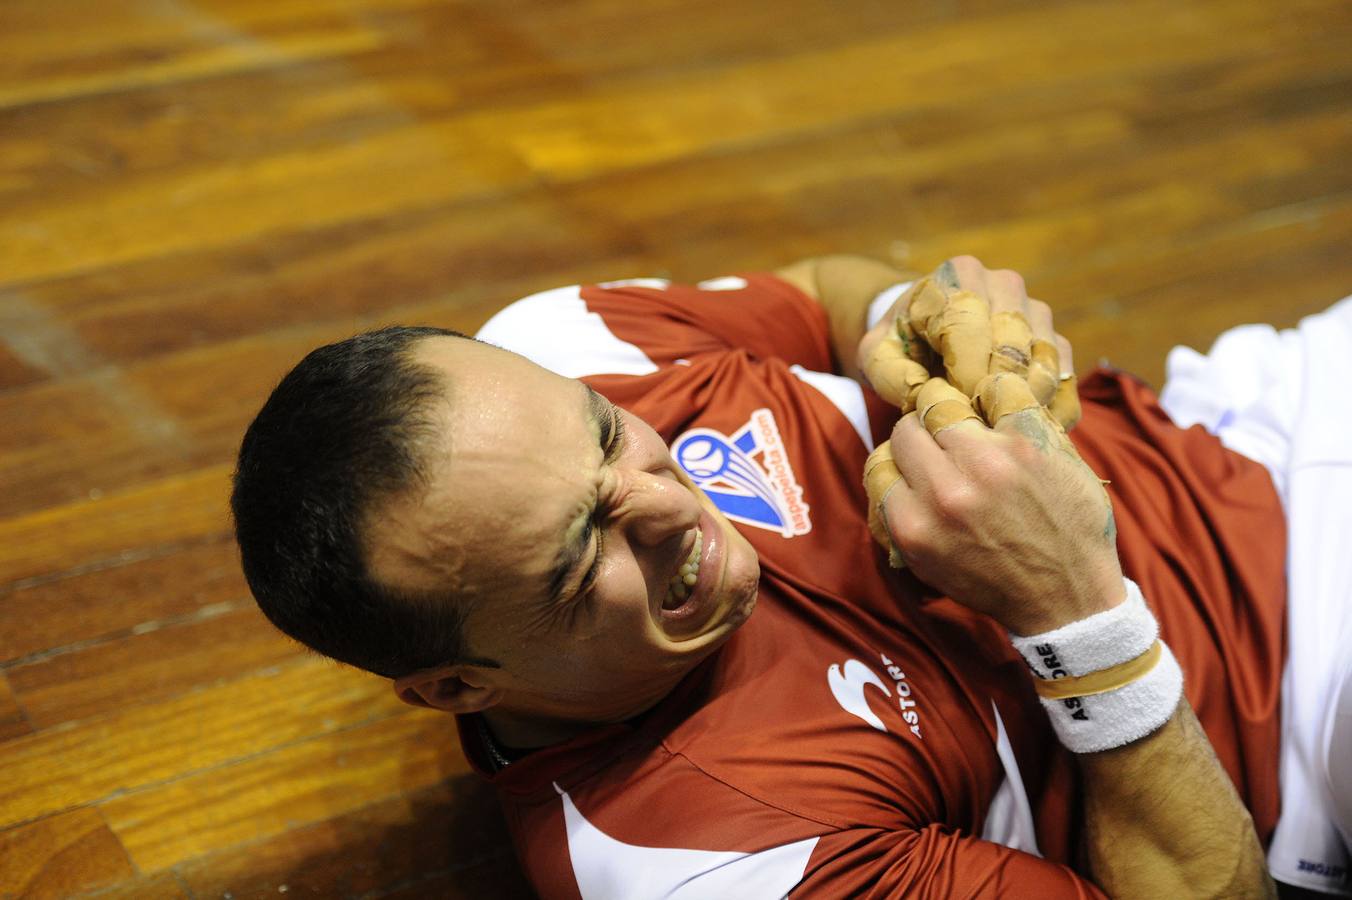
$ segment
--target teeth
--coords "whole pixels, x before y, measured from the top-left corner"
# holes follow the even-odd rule
[[[669,609],[673,609],[679,606],[693,590],[698,578],[702,548],[702,532],[697,531],[694,543],[689,555],[678,571],[669,582],[664,606]]]

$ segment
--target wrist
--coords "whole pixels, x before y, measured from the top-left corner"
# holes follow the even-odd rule
[[[1013,635],[1037,635],[1052,631],[1117,607],[1128,598],[1127,582],[1117,565],[1103,567],[1104,571],[1092,577],[1082,578],[1078,585],[1042,592],[1041,596],[1053,599],[1055,603],[1048,603],[1041,606],[1011,611],[1003,617],[1001,623]]]
[[[1030,667],[1040,699],[1061,742],[1075,753],[1097,752],[1131,743],[1155,731],[1172,716],[1182,692],[1182,672],[1169,649],[1159,638],[1159,628],[1136,584],[1123,578],[1125,600],[1106,611],[1047,632],[1023,636],[1011,634],[1011,641]]]

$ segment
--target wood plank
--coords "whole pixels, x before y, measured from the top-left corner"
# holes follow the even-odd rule
[[[754,156],[654,172],[610,182],[602,181],[570,196],[572,203],[582,204],[591,220],[627,201],[630,216],[637,215],[643,202],[661,208],[664,184],[692,191],[691,200],[709,204],[708,215],[726,221],[749,197],[745,184],[752,172],[791,170],[795,185],[761,181],[753,191],[782,193],[787,186],[812,193],[779,201],[841,211],[842,218],[875,229],[884,214],[896,219],[895,191],[907,192],[904,182],[891,188],[872,179],[902,168],[919,182],[943,169],[966,168],[962,181],[950,185],[944,196],[960,202],[939,204],[919,195],[922,208],[912,216],[941,231],[934,241],[961,247],[970,231],[949,231],[972,221],[972,210],[992,207],[963,202],[964,196],[991,196],[1000,180],[1025,181],[1022,170],[1045,166],[1049,127],[1063,173],[1058,191],[1082,196],[1091,177],[1102,181],[1103,154],[1110,154],[1122,197],[1131,202],[1142,191],[1179,191],[1191,170],[1214,165],[1214,157],[1228,158],[1237,178],[1250,176],[1257,167],[1274,174],[1305,172],[1311,155],[1334,155],[1347,146],[1346,132],[1329,147],[1328,125],[1337,123],[1341,112],[1313,120],[1256,128],[1236,141],[1228,135],[1175,149],[1160,146],[1144,163],[1119,149],[1128,134],[1120,116],[1097,110],[1079,119],[1000,130],[998,142],[984,136],[959,143],[946,142],[895,158],[876,151],[878,134],[865,134],[860,142],[845,134],[841,157],[814,169],[822,182],[834,181],[833,196],[824,195],[817,184],[802,184],[807,161],[829,157],[817,141],[808,143],[798,153]],[[293,266],[284,272],[251,273],[231,284],[226,273],[203,279],[212,286],[171,297],[154,297],[155,285],[138,279],[134,304],[99,303],[91,318],[81,318],[75,326],[103,355],[141,355],[183,345],[183,336],[229,334],[224,328],[296,323],[298,317],[336,311],[367,314],[396,299],[417,301],[449,284],[457,290],[456,301],[465,301],[464,265],[474,259],[481,261],[471,269],[473,283],[532,258],[564,263],[566,252],[536,245],[528,234],[523,241],[507,241],[507,235],[521,235],[524,226],[540,227],[550,219],[547,207],[528,217],[516,203],[513,215],[501,216],[499,207],[466,209],[458,226],[437,220],[425,233],[396,231],[347,259],[338,254],[339,268],[325,271],[312,266]],[[665,234],[679,250],[709,224],[687,212],[637,225],[654,236]],[[62,297],[101,297],[111,290],[97,288],[97,278],[84,278],[42,295],[42,304],[62,304]],[[1144,174],[1161,163],[1181,170],[1178,184],[1145,187]],[[477,222],[481,241],[429,265],[436,246],[448,243],[463,247],[466,236],[475,235]],[[165,315],[190,316],[183,330],[165,331],[146,326]],[[556,241],[577,240],[573,223],[552,223]],[[327,248],[368,231],[348,229],[326,236]],[[1078,232],[1102,199],[1098,197],[1082,205]],[[1197,216],[1225,216],[1231,209],[1223,207],[1207,212],[1203,206]],[[844,158],[853,176],[842,181],[837,169]],[[872,147],[872,154],[851,155],[850,145]],[[292,303],[276,304],[279,288]],[[763,225],[754,232],[753,241],[764,241]],[[161,269],[178,273],[177,260]],[[985,215],[1006,215],[998,205]],[[822,228],[844,224],[822,219]],[[933,220],[946,209],[948,222]],[[1111,238],[1103,229],[1094,238]],[[248,260],[235,258],[235,269]],[[537,284],[554,284],[543,276]],[[1268,135],[1258,146],[1255,136]],[[490,301],[479,291],[480,304]],[[765,210],[752,205],[752,215]]]
[[[198,773],[310,738],[386,718],[407,710],[384,680],[325,661],[308,659],[147,705],[120,707],[65,728],[46,730],[0,743],[0,769],[6,776],[0,783],[0,828]]]
[[[932,4],[905,9],[887,4],[856,8],[846,20],[830,0],[799,2],[788,21],[778,9],[755,4],[742,7],[711,0],[643,5],[603,0],[511,13],[501,4],[496,9],[428,3],[365,12],[364,25],[377,28],[384,39],[376,48],[344,55],[341,64],[297,62],[280,68],[200,74],[185,80],[124,86],[117,90],[0,111],[0,182],[17,190],[37,190],[114,171],[121,177],[188,163],[200,157],[241,159],[339,140],[357,140],[416,115],[423,122],[477,106],[517,104],[633,74],[646,79],[659,72],[787,55],[807,44],[817,49],[857,41],[859,35],[905,30],[946,17],[946,10]],[[642,41],[614,41],[615,30],[631,28],[662,34],[665,53],[657,59]],[[1010,7],[1018,4],[1005,0],[985,7]],[[141,33],[138,42],[165,40]]]
[[[108,361],[142,360],[173,350],[255,334],[261,331],[337,319],[353,321],[405,306],[453,298],[469,312],[481,304],[485,312],[515,297],[505,292],[512,283],[551,284],[570,268],[634,248],[612,221],[585,217],[542,191],[501,202],[476,202],[454,207],[398,215],[243,242],[216,253],[198,253],[189,258],[160,258],[118,268],[115,279],[123,286],[107,285],[109,272],[30,287],[30,295],[55,310],[85,345]],[[181,278],[184,265],[203,270],[204,278],[187,283]],[[168,316],[182,327],[168,331],[147,326]],[[462,314],[458,320],[465,326],[477,323]]]
[[[140,557],[130,553],[114,558],[110,565],[65,577],[45,580],[13,590],[0,603],[0,663],[10,663],[19,658],[78,643],[127,634],[134,629],[149,630],[156,625],[231,605],[249,602],[249,592],[241,571],[234,542],[229,536],[217,536],[195,544],[173,545]]]
[[[977,100],[992,107],[1034,93],[1094,92],[1108,75],[1119,76],[1123,61],[1147,55],[1158,70],[1260,55],[1301,33],[1281,28],[1284,17],[1262,4],[1226,4],[1198,17],[1169,3],[1142,3],[1129,6],[1070,6],[1057,10],[1052,29],[1047,16],[1036,7],[894,35],[886,34],[849,46],[735,67],[696,70],[653,84],[624,84],[615,89],[561,97],[557,103],[505,111],[494,117],[499,135],[535,169],[564,181],[762,140],[777,132],[828,128],[844,121],[894,113],[897,109],[964,108]],[[1019,45],[1021,52],[992,67],[986,47]],[[1328,23],[1333,33],[1348,28],[1350,16],[1344,13]],[[1214,28],[1234,29],[1225,43],[1206,39]],[[1067,34],[1094,34],[1095,40],[1066,40]]]
[[[104,370],[0,396],[0,415],[21,423],[14,434],[0,437],[0,515],[14,515],[62,503],[78,503],[91,493],[105,497],[145,481],[233,459],[244,430],[278,379],[307,352],[322,343],[391,321],[427,321],[471,331],[502,305],[504,296],[512,297],[574,275],[567,270],[534,284],[526,263],[519,290],[504,293],[502,281],[488,288],[487,275],[470,275],[455,298],[429,305],[378,310],[369,316],[329,319],[314,328],[278,332],[257,340],[213,344],[117,370],[115,387],[109,387]],[[507,267],[536,250],[535,262],[558,258],[560,253],[535,245],[495,257]],[[368,271],[357,279],[368,296],[388,297],[377,282],[379,267],[365,266]],[[59,416],[62,409],[90,411],[78,425]],[[254,296],[260,307],[275,307],[275,299],[258,289]],[[138,328],[146,334],[160,314],[149,312]],[[592,265],[593,278],[613,270],[613,266]],[[317,291],[312,306],[323,307],[326,294]]]
[[[476,128],[405,126],[356,143],[339,143],[321,152],[302,150],[276,154],[223,171],[217,164],[200,164],[174,171],[105,182],[65,195],[48,196],[46,204],[33,200],[16,200],[0,224],[0,239],[14,240],[7,248],[9,277],[17,283],[200,246],[218,246],[280,230],[305,229],[345,220],[386,215],[397,209],[430,207],[521,184],[529,171],[511,155],[500,153],[485,121]],[[106,229],[104,215],[123,223],[124,228]],[[98,218],[88,215],[91,207],[102,210]],[[384,185],[380,192],[368,189],[375,182]]]
[[[838,127],[844,121],[885,114],[923,97],[922,108],[970,104],[978,97],[997,104],[1008,95],[1079,88],[1113,74],[1119,55],[1147,48],[1163,67],[1246,57],[1270,50],[1285,18],[1263,4],[1229,5],[1204,18],[1179,12],[1172,3],[1144,3],[1131,7],[1065,7],[1054,30],[1036,12],[1020,12],[877,39],[867,43],[712,71],[694,70],[656,84],[627,84],[518,108],[485,111],[374,136],[358,144],[339,144],[326,152],[280,153],[259,164],[243,164],[223,180],[215,167],[160,177],[134,178],[74,195],[13,204],[14,228],[0,222],[0,235],[12,254],[11,278],[24,281],[198,245],[218,245],[258,234],[448,202],[524,184],[531,174],[565,181],[776,138],[790,132]],[[1028,51],[991,68],[980,47],[1013,41]],[[127,226],[114,230],[94,226],[85,211],[91,203]],[[364,188],[392,169],[403,173],[377,193]],[[1066,42],[1061,34],[1087,32],[1101,36],[1100,42]],[[1198,40],[1216,28],[1232,29],[1230,42]],[[1327,23],[1331,32],[1347,26],[1344,16]],[[1143,10],[1152,27],[1142,27]]]
[[[1224,328],[1254,322],[1290,328],[1302,316],[1323,310],[1349,291],[1346,249],[1352,237],[1352,197],[1329,209],[1318,208],[1286,221],[1256,217],[1205,242],[1132,260],[1141,286],[1135,293],[1120,295],[1113,301],[1068,322],[1064,333],[1087,353],[1076,359],[1104,357],[1158,387],[1163,383],[1165,340],[1205,350]],[[1111,282],[1113,271],[1125,266],[1116,262],[1058,280],[1061,285],[1073,284],[1076,277]]]
[[[1301,171],[1326,148],[1309,145],[1320,136],[1311,123],[1283,124],[1263,145],[1235,146],[1234,132],[1212,126],[1183,145],[1151,143],[1147,134],[1131,134],[1126,116],[1136,116],[1134,97],[1106,103],[1098,97],[1084,100],[1085,112],[1049,120],[1045,102],[1001,108],[998,119],[964,124],[942,114],[910,114],[905,147],[886,147],[895,124],[868,127],[862,134],[809,135],[801,147],[758,147],[729,158],[687,160],[569,196],[588,213],[562,223],[557,205],[522,198],[505,210],[493,205],[452,212],[448,220],[413,217],[411,232],[400,217],[272,245],[266,257],[294,260],[280,269],[260,258],[265,250],[232,249],[220,260],[194,258],[209,267],[198,284],[180,288],[183,261],[176,258],[121,268],[116,279],[96,274],[32,289],[33,301],[62,310],[89,309],[70,321],[81,337],[106,358],[143,355],[265,324],[292,324],[322,311],[364,313],[395,303],[416,302],[449,286],[466,301],[465,285],[543,257],[555,262],[569,239],[618,243],[619,235],[584,226],[623,206],[631,225],[679,253],[689,232],[712,227],[705,218],[760,212],[761,222],[747,217],[753,243],[765,244],[765,206],[747,202],[758,195],[794,193],[769,208],[778,218],[776,234],[795,228],[790,209],[812,203],[824,234],[839,223],[821,218],[822,212],[839,210],[842,227],[875,232],[884,211],[904,226],[908,218],[942,234],[1034,203],[1034,210],[1077,197],[1087,216],[1094,208],[1085,195],[1139,192],[1160,165],[1176,171],[1180,186],[1195,169],[1214,165],[1218,155],[1240,173],[1283,165]],[[926,191],[902,204],[914,185],[956,168],[964,173],[941,194]],[[680,217],[665,212],[676,187],[687,197]],[[1348,69],[1343,46],[1329,42],[1321,52]],[[719,265],[756,265],[725,246]],[[1053,163],[1061,176],[1049,186],[1035,176]],[[170,315],[184,326],[168,331],[147,326]],[[554,247],[535,245],[531,232],[551,231]],[[651,207],[664,210],[660,221],[633,221]],[[1247,98],[1226,93],[1218,102],[1239,103]],[[710,206],[703,219],[687,207]],[[434,249],[447,244],[464,250],[450,253]],[[936,210],[897,209],[918,203]],[[788,185],[771,173],[787,172]],[[927,135],[946,134],[937,144]]]
[[[272,838],[242,845],[182,863],[174,869],[196,895],[216,897],[228,894],[240,900],[276,896],[280,885],[287,885],[287,894],[319,897],[380,896],[414,877],[426,877],[443,872],[461,873],[473,867],[500,862],[492,876],[500,890],[508,891],[522,879],[511,853],[508,833],[491,786],[474,775],[461,775],[424,789],[413,791],[313,824],[287,830]],[[530,896],[522,893],[501,894],[493,890],[479,894],[447,892],[423,895],[448,897],[501,896]]]
[[[1352,144],[1346,112],[1338,105],[1233,131],[1206,132],[1186,141],[1155,142],[1133,131],[1128,113],[1109,108],[1030,125],[1027,108],[1015,111],[1024,124],[997,125],[994,135],[968,134],[920,144],[889,147],[884,127],[763,154],[755,160],[761,170],[784,173],[781,179],[762,177],[755,187],[758,203],[743,186],[756,176],[742,157],[723,158],[588,181],[569,197],[598,215],[623,203],[643,239],[668,241],[676,270],[709,265],[757,265],[775,248],[764,240],[771,222],[790,244],[816,243],[816,252],[853,250],[887,255],[891,240],[903,240],[912,259],[940,259],[957,252],[970,252],[1032,273],[1083,253],[1130,248],[1134,243],[1216,224],[1271,205],[1275,196],[1252,197],[1250,187],[1256,179],[1294,179],[1315,169],[1319,175],[1286,201],[1310,198],[1347,177],[1333,170]],[[1115,209],[1127,211],[1121,222],[1097,223],[1100,209],[1110,217]],[[667,191],[684,197],[679,213],[668,208]],[[1041,177],[1050,166],[1058,172],[1054,182]],[[1162,221],[1142,220],[1154,206]],[[1172,173],[1165,181],[1156,176],[1161,168]]]
[[[14,425],[0,443],[0,508],[9,515],[44,505],[88,499],[93,500],[126,484],[122,473],[133,472],[144,478],[190,468],[195,457],[190,440],[178,424],[140,391],[128,384],[122,372],[110,367],[101,367],[73,381],[50,381],[32,388],[0,395],[0,412]],[[95,454],[103,460],[102,466],[85,468],[82,464]],[[83,470],[84,478],[71,476]]]
[[[363,29],[380,37],[344,48],[341,60],[317,59],[275,52],[260,68],[228,68],[167,81],[138,78],[114,91],[69,95],[39,103],[0,109],[0,197],[76,185],[112,173],[125,178],[210,159],[239,160],[357,140],[425,116],[452,111],[463,104],[467,90],[486,98],[499,98],[503,86],[539,83],[564,74],[534,44],[511,40],[511,31],[472,7],[422,3],[408,10],[365,8],[361,16]],[[204,54],[230,35],[200,35],[185,51]],[[141,44],[161,39],[142,34]]]
[[[14,388],[36,383],[45,379],[46,372],[24,360],[21,355],[5,342],[0,341],[0,393]]]
[[[124,881],[110,887],[79,895],[81,899],[96,900],[195,900],[184,889],[172,873],[163,873],[155,875],[140,876]]]
[[[228,507],[229,465],[220,465],[163,479],[150,485],[46,509],[17,518],[0,520],[0,587],[27,578],[69,570],[113,557],[127,550],[215,537],[229,533]]]
[[[0,670],[0,742],[16,737],[32,733],[33,728],[16,701],[8,680],[4,672]]]
[[[116,329],[116,333],[121,333],[121,334],[142,332],[146,329],[135,329],[122,328]],[[1243,155],[1237,155],[1235,156],[1227,156],[1226,159],[1246,159],[1250,160],[1255,157]],[[207,308],[222,309],[231,308],[227,305],[218,305],[212,304]],[[704,183],[709,183],[718,184],[719,182],[715,180],[711,182],[707,181]],[[906,167],[908,171],[913,167],[908,164]],[[818,151],[819,156],[823,154]],[[837,178],[839,177],[837,168]],[[1284,155],[1289,156],[1289,153]],[[1045,166],[1045,159],[1043,163]],[[904,161],[909,163],[910,161]],[[78,292],[83,294],[84,292]]]
[[[129,878],[134,874],[128,855],[96,809],[85,807],[0,832],[0,897],[63,898]]]
[[[177,696],[200,687],[295,659],[307,652],[272,626],[252,602],[223,609],[217,608],[188,621],[161,626],[155,623],[147,630],[9,668],[6,673],[17,700],[22,704],[33,727],[38,730],[92,716],[111,708],[125,708]]]
[[[331,57],[379,45],[382,36],[357,17],[343,16],[313,2],[235,3],[221,17],[201,7],[183,8],[177,15],[139,16],[134,9],[83,0],[72,4],[66,15],[78,17],[84,27],[71,29],[65,19],[42,14],[39,3],[6,3],[0,23],[0,54],[6,63],[0,70],[0,106],[40,103],[82,93],[115,91],[146,84],[249,69],[285,61]]]
[[[465,772],[468,767],[458,749],[453,716],[419,709],[276,749],[270,753],[103,801],[100,808],[140,871],[158,871],[191,858],[244,842],[272,837],[298,825],[319,822],[401,793],[432,785],[449,776]]]

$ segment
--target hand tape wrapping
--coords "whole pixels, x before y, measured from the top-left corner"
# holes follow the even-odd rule
[[[897,301],[912,285],[914,281],[906,281],[891,286],[878,293],[869,305],[866,321],[866,327],[871,328],[878,324]]]
[[[1036,677],[1039,697],[1062,744],[1076,753],[1098,752],[1131,743],[1155,731],[1171,718],[1182,694],[1182,672],[1168,646],[1158,639],[1158,625],[1136,583],[1124,578],[1128,599],[1114,608],[1039,635],[1009,637]]]

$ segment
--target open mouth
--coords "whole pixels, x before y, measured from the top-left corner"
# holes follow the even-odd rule
[[[695,540],[688,555],[679,568],[669,581],[662,606],[664,610],[671,612],[678,611],[692,599],[698,582],[702,558],[703,542],[703,529],[696,528]]]

